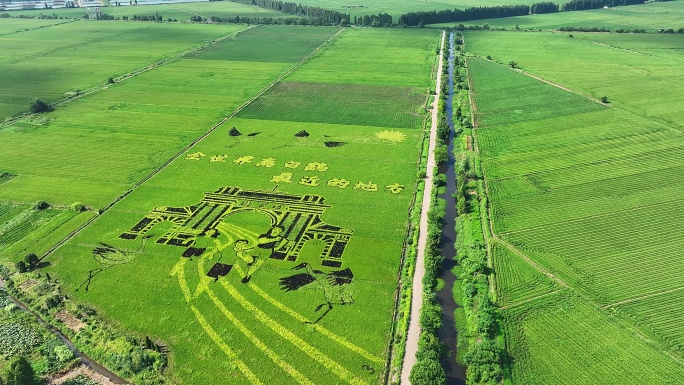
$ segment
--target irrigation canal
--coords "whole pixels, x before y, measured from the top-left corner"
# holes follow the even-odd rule
[[[17,307],[33,316],[37,321],[37,322],[45,327],[63,341],[68,348],[82,363],[82,364],[103,376],[106,377],[116,384],[128,384],[128,382],[98,363],[87,355],[79,351],[74,345],[70,339],[53,326],[47,323],[37,314],[32,311],[20,301],[9,294],[5,289],[4,281],[0,278],[0,291],[5,291],[8,298],[17,305]]]
[[[441,240],[441,254],[444,258],[442,265],[442,273],[440,277],[445,283],[444,287],[437,293],[438,301],[442,308],[442,325],[438,332],[439,339],[446,345],[448,355],[442,359],[442,365],[446,373],[447,385],[465,385],[465,367],[456,362],[457,342],[457,332],[455,326],[454,312],[458,306],[454,299],[453,288],[456,283],[456,277],[451,269],[456,265],[455,256],[456,252],[454,244],[456,236],[455,221],[457,214],[455,200],[453,196],[456,192],[456,182],[454,148],[454,127],[452,117],[453,112],[454,76],[454,35],[452,31],[449,35],[448,77],[449,91],[446,100],[446,115],[450,131],[447,151],[449,158],[448,163],[440,168],[440,172],[446,175],[446,193],[438,197],[446,200],[446,211]]]

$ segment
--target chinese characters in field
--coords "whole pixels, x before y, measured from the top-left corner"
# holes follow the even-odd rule
[[[275,183],[297,183],[304,186],[312,187],[327,186],[333,188],[345,189],[350,186],[352,190],[368,192],[376,192],[381,191],[381,185],[373,181],[367,180],[360,180],[355,182],[349,179],[336,177],[327,178],[323,178],[321,173],[327,172],[329,168],[328,164],[323,162],[310,162],[306,164],[292,160],[283,163],[282,167],[287,169],[304,171],[306,174],[296,178],[293,172],[285,172],[275,173],[268,181]],[[232,159],[232,163],[237,166],[250,167],[273,168],[278,166],[278,161],[274,158],[264,158],[257,160],[254,156],[244,155]],[[400,194],[406,187],[398,183],[394,183],[384,186],[383,190],[392,194]],[[207,157],[211,163],[228,163],[228,155],[222,155],[214,155]],[[200,160],[208,156],[201,152],[196,152],[186,155],[185,160]]]

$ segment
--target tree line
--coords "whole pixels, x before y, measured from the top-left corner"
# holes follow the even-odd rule
[[[250,5],[294,15],[312,18],[313,19],[319,20],[322,25],[337,25],[342,24],[343,21],[348,22],[350,19],[350,15],[336,11],[313,6],[309,6],[290,2],[285,2],[278,0],[230,0],[234,2],[249,5]]]
[[[465,21],[518,16],[522,16],[532,14],[540,14],[558,12],[585,10],[628,5],[643,4],[643,0],[572,0],[569,2],[561,5],[551,2],[545,2],[535,3],[531,5],[508,5],[481,7],[471,7],[464,9],[459,9],[435,11],[421,11],[411,12],[404,14],[399,17],[398,24],[404,26],[420,26],[428,24]]]

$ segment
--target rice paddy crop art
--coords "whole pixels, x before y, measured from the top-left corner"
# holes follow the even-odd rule
[[[375,127],[236,120],[211,135],[206,141],[179,157],[173,166],[122,201],[121,205],[104,215],[94,229],[88,229],[58,254],[65,256],[54,264],[76,276],[66,278],[79,297],[98,304],[98,308],[149,334],[160,335],[158,342],[167,344],[179,369],[191,366],[180,362],[190,360],[193,368],[209,365],[203,357],[209,355],[234,378],[230,383],[376,383],[384,374],[396,280],[401,256],[404,226],[416,176],[408,166],[416,162],[401,155],[407,149],[417,154],[421,132],[409,129],[390,131]],[[181,384],[206,380],[190,375],[180,377]],[[185,353],[188,345],[200,350]],[[127,298],[134,295],[136,306]]]
[[[169,347],[168,379],[179,384],[375,384],[385,380],[397,288],[409,212],[418,180],[417,168],[424,133],[417,128],[375,124],[360,119],[352,124],[333,119],[337,108],[308,120],[254,113],[230,118],[132,191],[50,256],[49,270],[75,299],[91,306],[106,320],[110,320],[130,333]],[[410,60],[430,74],[435,47],[418,44]],[[377,66],[377,73],[365,70],[375,77],[386,73],[387,66]],[[421,41],[437,41],[437,37],[418,32]],[[417,87],[411,77],[400,87]],[[334,94],[340,105],[346,103],[344,94]],[[315,55],[309,62],[327,60],[325,56]],[[336,50],[338,45],[330,45],[323,50]],[[411,111],[421,111],[419,103]]]

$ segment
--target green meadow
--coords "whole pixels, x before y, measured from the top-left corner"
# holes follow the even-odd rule
[[[188,21],[193,16],[198,15],[208,19],[212,16],[223,17],[232,17],[236,16],[245,17],[287,17],[289,15],[279,12],[227,1],[213,2],[195,2],[148,5],[140,1],[138,6],[118,6],[101,7],[101,12],[112,16],[121,18],[125,16],[130,18],[135,15],[144,16],[152,16],[158,14],[162,16],[164,20],[173,19],[180,21]],[[50,15],[66,18],[82,18],[86,13],[93,14],[95,9],[91,8],[71,8],[24,10],[11,11],[10,15],[24,15],[37,17],[41,14]]]
[[[505,28],[511,30],[517,27],[521,29],[557,29],[561,27],[601,27],[612,30],[621,29],[631,30],[636,29],[643,29],[650,32],[671,28],[675,30],[683,27],[682,19],[684,18],[684,1],[675,0],[664,2],[654,2],[645,4],[596,9],[592,10],[553,13],[470,21],[463,21],[463,25],[482,25],[486,23],[493,28]],[[454,27],[457,23],[442,23],[430,25],[431,27],[444,28]]]
[[[116,77],[152,64],[156,61],[182,53],[201,44],[239,31],[246,26],[226,25],[199,26],[190,24],[177,25],[150,23],[98,22],[76,21],[0,36],[0,49],[11,54],[0,57],[0,64],[3,74],[0,84],[0,117],[5,118],[27,111],[29,102],[34,98],[42,99],[50,103],[85,89],[107,82],[109,77]],[[16,23],[16,19],[3,19],[0,25],[8,21],[10,26]],[[35,20],[27,20],[28,25],[34,24]]]
[[[513,383],[681,383],[683,336],[679,325],[683,250],[679,241],[684,235],[677,224],[683,217],[681,195],[684,186],[677,176],[683,173],[681,132],[684,121],[674,105],[680,102],[684,85],[675,74],[682,71],[682,62],[678,58],[681,41],[658,35],[575,34],[573,39],[566,34],[501,32],[469,32],[465,34],[467,50],[479,56],[468,59],[481,164],[485,177],[494,238],[493,259],[499,303],[503,306],[505,335]],[[509,61],[516,60],[519,71],[509,68]],[[558,86],[542,82],[526,74],[537,76]],[[608,96],[609,103],[599,103],[601,96]]]
[[[0,206],[9,213],[0,223],[13,231],[4,260],[17,260],[33,249],[30,241],[54,233],[64,235],[94,215],[58,208],[78,201],[94,209],[103,208],[135,185],[133,190],[47,258],[44,271],[57,278],[69,298],[94,308],[104,320],[140,338],[149,337],[170,349],[168,379],[183,384],[216,383],[217,371],[234,383],[329,383],[372,384],[384,380],[394,309],[394,301],[409,210],[418,181],[417,166],[423,141],[424,108],[432,82],[430,76],[439,35],[433,31],[403,31],[398,38],[382,31],[348,29],[337,36],[307,62],[144,182],[136,184],[259,92],[338,32],[336,28],[260,26],[64,105],[38,118],[25,119],[0,131],[0,165],[5,174],[0,191],[3,200],[26,202],[44,200],[56,207],[37,212],[30,204]],[[390,47],[382,57],[370,57],[355,64],[356,56],[345,57],[343,50],[358,52],[368,47]],[[318,76],[333,63],[345,67],[343,76]],[[303,91],[318,89],[319,104]],[[278,246],[260,247],[265,239],[274,239]],[[150,227],[140,227],[150,218],[162,219]],[[193,216],[181,224],[175,214]],[[284,237],[278,238],[276,227],[283,227]],[[383,109],[382,115],[374,116],[371,109]]]
[[[316,6],[328,9],[332,9],[340,12],[349,13],[352,17],[384,13],[391,14],[397,20],[399,16],[408,12],[452,9],[457,8],[462,9],[472,7],[488,7],[501,5],[532,4],[532,2],[524,0],[511,0],[507,1],[497,0],[466,0],[462,1],[450,0],[425,0],[421,1],[415,0],[408,1],[400,0],[377,0],[373,1],[367,0],[341,1],[333,0],[304,0],[301,4],[312,6]]]

